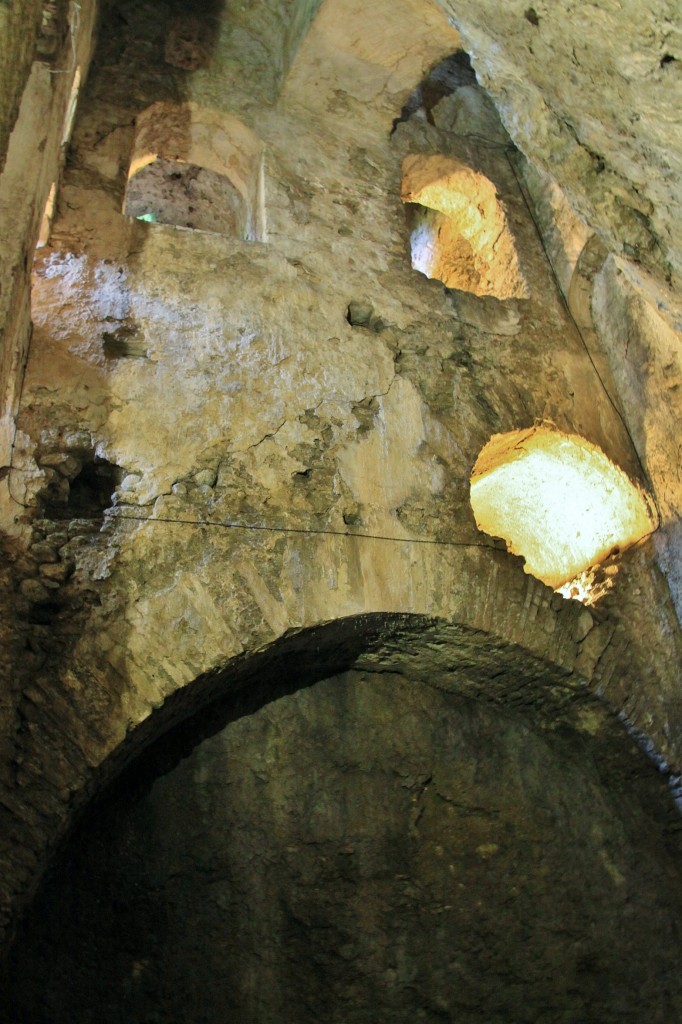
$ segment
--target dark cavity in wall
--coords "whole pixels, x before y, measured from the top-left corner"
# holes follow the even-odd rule
[[[38,502],[45,516],[56,519],[87,518],[101,518],[105,510],[112,506],[114,493],[122,480],[123,472],[120,467],[95,454],[92,450],[74,447],[66,451],[50,451],[39,456],[38,460],[45,477],[45,483],[38,497]]]
[[[388,325],[385,320],[376,314],[374,308],[368,303],[361,301],[351,301],[348,306],[346,312],[346,321],[353,327],[361,327],[376,333],[380,333],[386,329]]]
[[[476,85],[476,76],[471,64],[469,56],[463,49],[446,58],[431,69],[423,81],[419,84],[403,107],[400,116],[393,121],[392,134],[400,123],[405,122],[417,111],[422,111],[429,124],[434,124],[432,110],[442,99],[451,94],[459,87]]]
[[[122,477],[122,473],[118,466],[96,456],[92,461],[86,463],[80,472],[71,483],[68,505],[69,512],[78,515],[101,515],[112,503],[112,497]]]

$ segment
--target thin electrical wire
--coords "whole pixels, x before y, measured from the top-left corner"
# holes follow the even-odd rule
[[[398,537],[380,534],[359,533],[329,529],[312,529],[301,527],[276,526],[261,524],[245,524],[228,521],[222,521],[155,516],[142,516],[127,514],[118,514],[116,509],[106,511],[105,516],[119,522],[131,521],[149,523],[164,523],[176,525],[185,525],[243,531],[314,536],[328,536],[355,539],[363,539],[405,544],[418,544],[445,547],[484,548],[495,548],[495,542],[442,540],[428,537]]]
[[[259,524],[245,524],[228,521],[222,521],[155,516],[119,515],[116,509],[108,509],[104,514],[118,522],[133,521],[148,523],[160,522],[178,525],[187,525],[249,531],[285,534],[315,535],[374,540],[407,544],[418,544],[445,547],[498,549],[494,540],[484,541],[469,541],[443,540],[427,537],[395,537],[390,535],[359,533],[329,529],[312,529],[301,527],[290,527]],[[637,543],[642,543],[656,532],[655,528],[642,536]],[[88,518],[92,521],[99,521],[101,517],[77,517]],[[70,521],[73,517],[69,517],[66,521]]]

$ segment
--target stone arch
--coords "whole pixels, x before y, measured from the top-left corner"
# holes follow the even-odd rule
[[[485,532],[505,539],[511,551],[526,558],[525,570],[568,596],[590,597],[589,570],[612,554],[625,550],[652,533],[658,523],[652,500],[594,445],[576,435],[569,435],[550,427],[536,426],[528,430],[519,430],[494,436],[482,450],[474,467],[471,482],[471,503],[479,528]],[[584,589],[573,581],[583,576]]]
[[[21,804],[14,789],[3,794],[7,827],[0,832],[5,865],[0,892],[0,921],[9,922],[34,889],[48,854],[78,811],[131,760],[162,735],[219,698],[234,703],[253,701],[267,672],[289,680],[360,666],[380,672],[414,660],[422,650],[433,668],[451,675],[453,686],[464,687],[469,669],[478,673],[478,690],[491,687],[487,699],[547,708],[547,715],[561,722],[564,707],[593,721],[591,686],[621,709],[624,692],[635,690],[639,666],[632,651],[623,649],[613,623],[561,598],[521,570],[516,559],[483,543],[439,547],[349,536],[289,537],[277,550],[276,586],[264,568],[265,552],[242,545],[236,535],[224,531],[206,539],[203,577],[176,565],[172,585],[159,591],[154,599],[130,600],[130,611],[109,622],[105,601],[52,677],[36,680],[23,696],[21,716],[28,723],[15,754]],[[492,666],[501,659],[510,667],[506,675]]]
[[[189,712],[192,717],[170,726],[159,744],[153,745],[154,726],[140,725],[148,734],[140,763],[117,790],[125,800],[192,754],[194,747],[222,730],[230,722],[260,710],[265,704],[352,668],[390,701],[403,699],[398,714],[411,725],[404,732],[413,739],[412,700],[418,691],[439,690],[457,699],[427,705],[444,713],[438,720],[448,724],[471,714],[473,739],[494,774],[501,764],[505,776],[516,775],[505,740],[511,719],[522,731],[524,760],[536,737],[553,749],[552,772],[575,780],[575,766],[566,754],[569,736],[572,750],[586,754],[580,778],[587,777],[591,799],[604,778],[615,793],[638,799],[646,812],[638,817],[639,830],[648,836],[648,827],[662,832],[670,818],[670,808],[663,785],[642,756],[633,757],[633,744],[606,707],[575,680],[542,664],[515,645],[504,644],[484,632],[423,616],[373,613],[329,622],[283,636],[267,648],[231,662],[219,678],[197,680],[193,700],[208,701]],[[444,796],[464,795],[465,821],[480,845],[485,842],[466,810],[468,802],[487,808],[486,797],[490,790],[472,770],[471,787],[463,793],[454,787]],[[271,762],[259,746],[248,748],[241,764],[256,763],[262,777],[264,763],[272,778]],[[547,776],[539,773],[535,782],[528,782],[537,762],[531,755],[529,773],[522,776],[533,792],[547,793]],[[525,833],[501,832],[501,843],[518,843],[520,857],[527,846]],[[331,733],[344,720],[335,703],[324,721]],[[561,842],[563,817],[551,817],[551,843]],[[164,832],[168,824],[166,815],[144,815],[145,828],[156,819]],[[507,900],[508,876],[492,898]],[[479,845],[478,856],[495,855],[498,846]],[[536,943],[542,943],[546,931],[528,926]],[[428,721],[427,745],[433,744],[436,719]],[[568,802],[583,807],[584,789],[578,797],[574,788]],[[411,749],[401,735],[395,748],[406,756]],[[280,850],[288,847],[279,830],[271,831]],[[504,792],[505,777],[494,779],[495,793]],[[458,751],[454,756],[473,766],[477,761]],[[495,933],[502,944],[506,941],[506,928],[498,926]],[[129,756],[137,741],[133,734],[125,742]],[[161,708],[151,714],[157,725],[166,712]],[[345,690],[350,681],[336,678],[334,686]],[[184,712],[177,704],[167,724]],[[239,884],[243,877],[235,871],[229,879]],[[559,875],[557,884],[562,892],[567,882]],[[537,877],[541,887],[546,884],[542,869]],[[400,766],[410,776],[408,758]],[[183,767],[195,775],[191,759]],[[490,723],[487,740],[481,721]],[[101,816],[106,817],[112,804],[107,803]],[[550,811],[543,798],[541,814]],[[219,776],[223,793],[226,776]],[[531,825],[532,842],[539,842]],[[321,843],[319,824],[315,839]]]
[[[554,666],[558,677],[581,677],[581,608],[566,602],[554,603],[552,593],[535,580],[523,575],[509,555],[476,547],[438,551],[426,546],[400,545],[399,553],[382,542],[365,543],[354,537],[292,538],[282,556],[279,593],[266,583],[256,554],[222,533],[199,581],[195,570],[178,572],[172,587],[152,601],[131,602],[130,613],[110,622],[97,611],[54,677],[38,678],[23,696],[21,716],[28,723],[15,754],[19,787],[4,788],[0,855],[6,865],[0,884],[0,925],[8,926],[36,886],[48,852],[68,827],[74,813],[127,763],[167,730],[227,691],[245,700],[265,665],[293,663],[299,673],[311,662],[333,657],[339,668],[380,645],[375,626],[393,616],[393,633],[405,612],[427,619],[448,619],[487,644],[506,643],[524,648],[534,662],[539,679],[545,666]],[[324,656],[325,637],[333,637],[335,620],[344,620],[343,635]],[[473,595],[465,580],[480,568],[480,586]],[[349,583],[329,578],[342,565],[350,575]],[[440,637],[433,651],[448,658],[446,637]],[[234,617],[225,618],[225,604],[234,602]],[[232,632],[230,621],[242,623],[241,633]],[[179,632],[177,623],[186,620],[191,628]],[[142,631],[136,624],[142,614],[145,623]],[[309,578],[300,578],[303,564]],[[200,631],[197,640],[192,615]]]
[[[440,155],[408,155],[402,163],[401,199],[411,210],[411,249],[412,267],[428,277],[438,279],[450,288],[471,292],[478,296],[492,296],[499,299],[524,298],[528,296],[528,288],[520,268],[515,245],[502,204],[490,179],[456,158]]]
[[[607,720],[608,710],[585,685],[581,676],[530,654],[519,645],[508,643],[490,633],[444,619],[405,613],[372,612],[329,621],[298,630],[289,630],[263,649],[238,656],[223,666],[217,667],[175,691],[135,727],[97,770],[100,777],[94,791],[109,783],[133,760],[151,750],[150,763],[166,764],[169,756],[181,756],[184,749],[196,742],[195,730],[206,736],[221,727],[219,723],[251,713],[271,701],[349,670],[384,673],[408,671],[422,682],[493,706],[528,707],[540,722],[579,721],[588,706]],[[433,673],[441,675],[433,682]]]
[[[158,102],[139,114],[129,167],[123,213],[137,219],[223,234],[248,241],[263,241],[265,237],[265,217],[263,191],[263,145],[255,134],[234,115],[201,107],[194,103],[174,104]]]

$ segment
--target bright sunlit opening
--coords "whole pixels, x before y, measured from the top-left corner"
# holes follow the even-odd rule
[[[651,501],[600,449],[579,437],[544,427],[494,436],[480,453],[471,478],[471,502],[478,527],[485,533],[503,538],[511,552],[525,558],[525,570],[568,596],[588,602],[596,596],[593,586],[594,574],[589,571],[613,553],[626,549],[654,530],[657,522]]]
[[[480,296],[491,295],[501,299],[527,297],[528,289],[520,269],[514,241],[508,226],[505,212],[494,185],[486,176],[453,158],[440,155],[411,155],[404,159],[401,198],[411,209],[411,244],[412,266],[426,276],[440,280],[448,287],[468,291]]]

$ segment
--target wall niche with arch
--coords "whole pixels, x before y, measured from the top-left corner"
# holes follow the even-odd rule
[[[124,200],[124,213],[139,220],[190,229],[218,233],[245,241],[264,241],[266,236],[263,173],[263,144],[252,130],[236,117],[189,102],[180,104],[158,102],[147,108],[138,116]]]
[[[415,154],[405,157],[402,166],[401,200],[408,205],[412,267],[430,278],[440,280],[446,287],[503,300],[528,297],[528,287],[521,271],[514,241],[503,206],[493,183],[486,175],[452,156]]]
[[[501,300],[529,298],[529,288],[521,267],[514,235],[503,195],[509,188],[500,184],[511,175],[506,152],[514,148],[487,93],[478,84],[468,56],[462,49],[435,65],[418,85],[394,121],[391,136],[395,149],[402,152],[400,198],[407,212],[411,266],[430,279],[439,280],[449,289]]]

